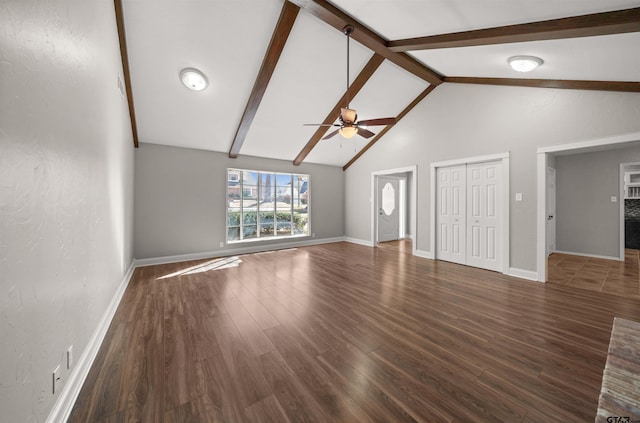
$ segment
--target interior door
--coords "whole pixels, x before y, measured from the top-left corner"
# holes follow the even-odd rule
[[[395,178],[380,176],[378,178],[377,196],[378,202],[377,241],[382,242],[400,239],[399,238],[399,180]]]
[[[501,162],[492,162],[469,165],[467,167],[467,252],[466,257],[468,265],[497,271],[501,271],[501,212],[502,208],[501,175]]]
[[[436,258],[462,264],[466,264],[466,165],[436,169],[437,187],[437,206],[436,224],[437,228],[436,239],[437,245]]]
[[[546,251],[547,256],[556,250],[556,217],[555,219],[556,212],[556,169],[549,167],[547,168],[546,183],[546,205],[547,209],[546,232],[546,238],[547,242]]]

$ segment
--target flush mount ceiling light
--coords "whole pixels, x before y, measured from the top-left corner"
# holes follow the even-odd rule
[[[201,91],[205,89],[208,85],[208,81],[205,75],[200,71],[196,69],[192,68],[184,68],[180,73],[180,78],[183,84],[188,88],[194,91]]]
[[[543,64],[543,60],[537,57],[533,56],[513,56],[508,59],[509,64],[515,71],[522,72],[529,72],[535,69],[539,66]]]

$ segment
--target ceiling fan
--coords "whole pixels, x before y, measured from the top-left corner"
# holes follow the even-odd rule
[[[370,126],[383,126],[395,124],[396,120],[394,117],[370,119],[359,121],[357,119],[357,111],[349,108],[349,100],[348,96],[350,87],[349,82],[349,53],[350,37],[354,30],[352,25],[347,24],[343,29],[343,33],[347,36],[347,76],[346,107],[341,108],[341,112],[339,118],[339,123],[329,124],[305,124],[305,126],[334,126],[339,128],[322,138],[324,140],[328,139],[339,133],[343,138],[351,138],[357,134],[365,138],[369,138],[376,135],[366,128]]]

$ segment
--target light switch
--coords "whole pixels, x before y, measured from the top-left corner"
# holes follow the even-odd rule
[[[522,193],[515,193],[515,201],[522,201],[523,198]]]
[[[618,202],[617,201],[617,197],[616,196],[612,196],[611,198],[611,202],[614,203]]]

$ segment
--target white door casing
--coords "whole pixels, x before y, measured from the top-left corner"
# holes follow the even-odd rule
[[[378,179],[378,220],[377,229],[378,227],[378,234],[377,241],[382,242],[400,239],[399,238],[399,180],[396,178],[380,176]]]
[[[437,233],[436,237],[437,243],[436,256],[440,259],[462,264],[466,264],[466,249],[465,245],[466,229],[466,165],[452,167],[438,168],[436,173],[438,190],[437,195],[437,210],[436,221]]]
[[[556,169],[547,166],[547,171],[546,206],[547,210],[546,219],[546,237],[547,245],[546,252],[547,256],[556,251]]]

